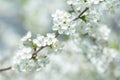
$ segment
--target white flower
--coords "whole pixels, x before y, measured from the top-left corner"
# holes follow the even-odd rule
[[[39,68],[45,67],[47,63],[48,64],[49,63],[49,59],[47,55],[43,55],[41,56],[42,55],[38,56],[37,62],[39,66]]]
[[[104,25],[101,25],[98,29],[99,32],[98,33],[101,38],[105,40],[109,39],[108,38],[110,33],[110,28],[109,30],[108,26]]]
[[[75,26],[75,25],[72,20],[71,17],[72,16],[68,13],[63,11],[57,10],[55,14],[52,15],[53,19],[53,24],[54,22],[53,29],[54,31],[58,31],[59,34],[66,33],[64,34],[69,34],[74,31],[71,30],[74,30]]]
[[[101,73],[105,72],[106,68],[104,67],[106,67],[103,61],[98,61],[96,65],[97,70]]]
[[[32,35],[31,36],[31,32],[29,32],[25,35],[27,36],[25,36],[20,40],[24,42],[25,41],[26,41],[30,39]]]
[[[52,47],[53,50],[57,53],[61,52],[63,48],[63,44],[58,41],[58,42],[55,43]]]
[[[54,44],[58,41],[56,37],[55,39],[55,34],[53,33],[48,33],[46,38],[45,41],[47,44],[48,45]]]
[[[45,46],[46,44],[44,41],[44,39],[45,37],[41,35],[38,35],[36,39],[33,39],[33,43],[37,45],[39,47]]]
[[[36,64],[35,64],[34,60],[26,59],[22,59],[18,65],[19,65],[18,69],[21,71],[26,72],[27,71],[31,71],[35,70],[35,68]]]
[[[73,4],[73,1],[72,0],[68,0],[67,3],[69,5]]]
[[[31,58],[33,50],[32,52],[32,48],[28,47],[23,47],[17,51],[16,52],[15,61],[19,61],[21,59],[27,58]]]
[[[89,3],[96,4],[100,3],[101,1],[105,1],[103,0],[88,0]]]
[[[46,50],[42,50],[41,53],[40,51],[36,58],[36,65],[37,63],[36,67],[37,65],[36,71],[39,71],[40,69],[45,67],[49,62],[49,57],[47,56],[49,56],[47,51]]]
[[[14,69],[18,69],[20,71],[31,71],[35,65],[32,64],[34,64],[32,60],[30,60],[31,57],[33,52],[32,49],[33,48],[27,47],[23,47],[16,52],[16,56],[14,58],[13,67]]]

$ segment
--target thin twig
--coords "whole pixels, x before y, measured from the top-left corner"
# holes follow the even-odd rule
[[[1,68],[0,71],[1,72],[6,71],[12,69],[11,65],[10,67],[5,68]]]
[[[90,8],[86,7],[75,19],[72,20],[74,21],[81,18],[81,16]]]
[[[29,59],[34,59],[32,60],[36,59],[37,55],[37,53],[43,49],[44,48],[49,46],[47,45],[42,47],[41,47],[36,51],[33,53],[31,58]]]

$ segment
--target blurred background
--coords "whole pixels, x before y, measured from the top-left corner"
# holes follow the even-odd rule
[[[52,19],[51,14],[55,12],[56,9],[62,9],[64,10],[68,8],[68,6],[66,6],[66,0],[0,0],[0,67],[10,66],[9,65],[11,62],[8,61],[11,60],[17,47],[17,45],[19,42],[22,36],[23,36],[27,33],[26,32],[30,31],[34,33],[46,34],[47,32],[51,32],[52,30]],[[71,48],[73,47],[69,47],[70,51],[67,50],[68,49],[68,45],[73,46],[74,46],[74,44],[70,42],[67,43],[66,42],[66,52],[70,53],[70,55],[66,57],[65,58],[66,54],[62,55],[61,54],[52,56],[54,63],[51,63],[55,65],[54,66],[48,65],[48,66],[43,72],[23,73],[9,71],[7,72],[0,73],[0,80],[45,80],[120,80],[113,77],[112,79],[107,78],[111,76],[104,76],[103,74],[99,74],[95,71],[94,70],[94,66],[93,66],[85,61],[81,55],[81,57],[77,56],[78,54],[75,55],[74,49]],[[116,40],[116,44],[120,43],[120,14],[119,12],[120,10],[117,10],[117,11],[113,16],[108,19],[110,20],[105,23],[108,23],[110,25],[113,31],[113,41]],[[83,64],[82,60],[87,63],[83,65],[76,65],[79,64]],[[87,67],[89,64],[89,68]],[[60,66],[63,65],[64,67]],[[66,63],[68,64],[63,64]],[[119,74],[120,76],[120,73],[118,73]]]

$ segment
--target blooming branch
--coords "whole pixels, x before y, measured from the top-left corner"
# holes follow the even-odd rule
[[[101,1],[105,2],[107,0],[68,0],[68,2],[70,5],[72,9],[72,13],[66,11],[58,10],[53,14],[52,15],[53,21],[53,25],[52,27],[53,33],[48,33],[45,35],[38,34],[34,35],[30,32],[27,33],[21,40],[21,42],[19,48],[16,52],[15,57],[14,55],[13,65],[10,67],[0,69],[0,72],[13,69],[16,69],[23,72],[30,71],[37,71],[46,66],[49,62],[49,57],[51,54],[50,55],[49,49],[52,49],[53,52],[58,51],[59,51],[62,41],[60,42],[57,37],[62,34],[63,34],[74,37],[77,44],[80,47],[81,53],[85,53],[84,55],[94,64],[98,67],[96,68],[102,72],[106,71],[103,68],[105,62],[107,62],[107,60],[108,58],[108,65],[112,60],[110,59],[109,58],[107,53],[114,51],[115,50],[111,50],[109,46],[107,45],[110,32],[111,31],[107,25],[102,22],[101,16],[105,16],[101,12],[107,13],[108,12],[104,12],[107,11],[109,12],[110,9],[113,9],[113,6],[107,6],[109,5],[108,2],[107,2],[101,6]],[[78,33],[76,29],[76,28],[79,24],[80,29]],[[110,54],[110,58],[115,58],[113,57],[117,55]],[[104,9],[105,8],[100,9],[103,5],[107,7]],[[81,22],[77,22],[78,19],[83,19],[79,21]],[[86,11],[88,13],[84,15],[83,15]],[[103,58],[105,60],[102,62],[101,62]],[[107,58],[105,57],[103,56],[107,56]],[[75,15],[78,14],[80,15]],[[99,56],[100,58],[97,57]]]
[[[46,44],[47,42],[44,43],[45,44],[44,46],[41,45],[42,44],[38,45],[39,44],[39,41],[36,39],[33,40],[34,45],[36,45],[36,47],[34,48],[34,51],[31,57],[30,57],[30,60],[36,60],[36,58],[39,56],[37,55],[42,49],[44,49],[44,48],[49,47],[51,46],[51,44]],[[26,36],[21,39],[23,41],[23,44],[24,44],[24,42],[28,41],[28,42],[31,42],[31,37],[32,37],[31,33],[29,31]],[[56,32],[53,38],[57,38],[61,34],[61,32],[59,32],[60,31],[55,29]],[[79,17],[81,17],[84,12],[86,12],[89,9],[87,8],[82,13],[80,13],[80,15],[73,20],[74,21],[77,20]],[[69,14],[68,13],[66,13],[63,15],[64,17],[61,19],[64,20],[63,18],[65,18],[67,20],[67,17],[69,18]],[[12,67],[4,68],[4,69],[2,69],[0,71],[6,71],[6,70],[10,70]],[[41,43],[43,43],[44,40],[41,40],[42,41]],[[37,49],[37,46],[41,46]],[[61,25],[61,27],[65,27]],[[30,53],[28,52],[29,50],[27,50],[27,52]],[[26,52],[23,51],[25,54]],[[55,17],[55,15],[52,16]],[[67,32],[67,34],[70,34]],[[28,63],[25,63],[25,64],[28,64]],[[63,14],[62,12],[61,14]],[[56,17],[58,16],[56,15]],[[60,22],[58,22],[59,24]],[[66,22],[64,22],[66,24]],[[68,26],[67,24],[66,26]],[[67,28],[65,28],[66,30]],[[70,28],[70,27],[67,27]],[[54,27],[53,30],[54,30]],[[62,33],[64,33],[62,32]],[[31,52],[31,50],[30,51]],[[25,56],[23,55],[23,56]],[[71,22],[71,21],[70,22]],[[60,25],[59,25],[60,26]],[[63,28],[62,29],[63,29]],[[37,43],[38,43],[38,44]]]

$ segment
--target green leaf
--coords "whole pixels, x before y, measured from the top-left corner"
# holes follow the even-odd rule
[[[87,22],[86,17],[85,15],[80,18],[85,22]]]
[[[53,48],[53,45],[48,46],[51,48]]]
[[[37,48],[37,45],[33,43],[32,44],[32,48],[35,49]]]

